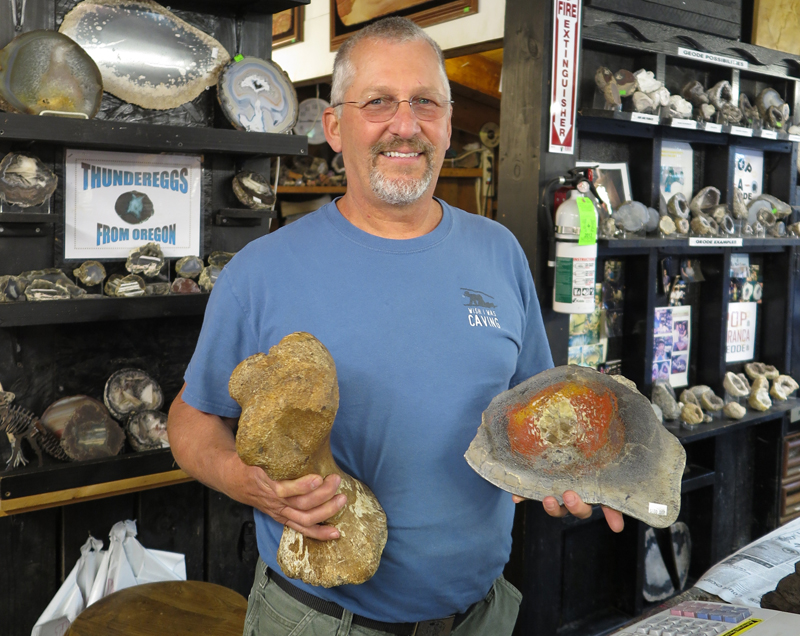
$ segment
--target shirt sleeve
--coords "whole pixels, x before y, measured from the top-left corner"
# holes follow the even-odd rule
[[[509,384],[510,389],[527,379],[554,366],[548,340],[544,326],[537,294],[526,258],[523,267],[521,286],[526,314],[526,322],[521,349],[518,357],[516,370]]]
[[[244,359],[259,352],[258,340],[251,318],[242,306],[229,272],[226,266],[217,279],[208,302],[202,327],[195,351],[184,376],[187,386],[182,397],[185,402],[196,409],[224,417],[239,417],[241,410],[237,402],[230,397],[227,384],[235,367]]]

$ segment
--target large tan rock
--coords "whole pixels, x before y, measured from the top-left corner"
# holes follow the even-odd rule
[[[309,584],[329,587],[346,584],[360,584],[372,577],[377,570],[387,537],[386,515],[374,495],[367,486],[345,473],[337,465],[330,450],[330,433],[338,408],[339,396],[335,365],[327,349],[311,334],[299,332],[287,336],[267,354],[259,353],[244,360],[234,370],[229,383],[229,392],[242,408],[236,442],[237,452],[245,463],[262,467],[272,480],[291,480],[310,474],[317,474],[324,477],[336,472],[342,479],[338,492],[347,495],[347,504],[339,513],[324,523],[338,528],[340,535],[339,540],[323,541],[308,538],[288,527],[284,528],[277,556],[278,563],[287,577],[300,579]]]

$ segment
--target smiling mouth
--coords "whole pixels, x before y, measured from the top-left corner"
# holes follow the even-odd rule
[[[388,157],[408,158],[417,157],[422,153],[416,152],[411,152],[407,153],[392,151],[387,151],[387,152],[380,153]]]

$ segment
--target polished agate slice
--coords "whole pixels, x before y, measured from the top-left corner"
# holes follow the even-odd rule
[[[178,276],[186,278],[194,279],[201,275],[204,266],[203,262],[198,256],[185,256],[177,261],[175,268]]]
[[[110,279],[106,286],[106,294],[120,297],[135,297],[145,295],[146,284],[144,280],[139,276],[135,274],[130,274],[128,276],[117,278],[112,281]]]
[[[199,293],[202,291],[198,283],[188,278],[178,277],[172,282],[170,291],[174,294],[188,294]]]
[[[155,277],[160,273],[164,265],[165,261],[164,255],[159,244],[155,243],[148,243],[145,245],[131,250],[125,266],[128,272],[146,277]]]
[[[15,276],[0,276],[0,303],[7,302],[14,302],[27,300],[24,294],[25,289],[28,284],[28,280]]]
[[[37,115],[45,111],[55,111],[65,113],[81,113],[91,118],[97,113],[102,99],[103,85],[100,72],[94,61],[73,39],[55,31],[45,30],[33,30],[18,36],[0,51],[0,110]]]
[[[54,172],[36,156],[21,153],[11,152],[6,155],[0,163],[0,201],[25,208],[40,205],[49,199],[57,188],[58,179]]]
[[[71,296],[69,290],[64,286],[41,279],[35,279],[25,288],[25,296],[28,301],[35,301],[58,300],[69,299]]]
[[[682,445],[659,422],[648,400],[638,392],[596,371],[574,366],[561,366],[541,373],[494,398],[483,414],[481,425],[465,456],[470,466],[483,477],[500,488],[526,498],[540,500],[552,494],[560,502],[563,491],[574,490],[586,503],[602,503],[656,527],[667,527],[675,521],[680,509],[680,487],[686,456]]]
[[[103,400],[107,408],[116,419],[123,420],[131,414],[145,410],[158,410],[163,404],[163,393],[157,381],[142,369],[127,368],[118,371],[111,375],[105,385]]]
[[[125,435],[121,427],[110,416],[107,410],[99,404],[86,403],[78,407],[73,414],[69,425],[64,429],[61,443],[61,447],[71,459],[78,461],[114,456],[120,452],[124,443]]]
[[[200,287],[205,291],[210,292],[213,288],[216,281],[222,269],[217,266],[211,265],[205,268],[204,268],[200,276],[199,283]]]
[[[295,89],[287,74],[274,62],[253,57],[245,57],[240,60],[232,63],[225,67],[220,74],[217,84],[217,96],[223,113],[235,128],[251,132],[281,133],[290,131],[295,125],[298,117],[298,102]]]
[[[157,3],[147,0],[86,0],[76,5],[65,17],[59,31],[69,36],[82,46],[99,67],[105,90],[120,99],[144,108],[162,110],[174,108],[194,99],[208,87],[216,83],[220,70],[230,59],[228,52],[217,40],[185,22]]]
[[[244,205],[252,209],[270,209],[275,201],[275,194],[268,180],[263,175],[253,172],[245,171],[237,174],[234,178],[232,184],[233,191],[237,199]]]
[[[232,259],[236,252],[213,251],[208,258],[208,264],[211,266],[216,266],[222,268]]]
[[[76,419],[75,413],[83,406],[91,405],[107,413],[106,407],[102,403],[95,399],[85,395],[76,395],[58,399],[49,406],[41,416],[41,421],[45,427],[59,439],[63,438],[64,432]]]
[[[145,295],[152,296],[158,296],[169,295],[171,287],[170,283],[166,282],[157,282],[155,283],[150,283],[146,284],[145,289]]]
[[[129,442],[135,451],[139,452],[170,447],[167,432],[167,415],[159,411],[151,410],[144,410],[131,416],[125,426],[125,430]]]
[[[90,286],[95,286],[102,283],[106,276],[106,272],[104,266],[98,261],[91,260],[83,262],[80,267],[73,270],[73,275],[85,285]]]

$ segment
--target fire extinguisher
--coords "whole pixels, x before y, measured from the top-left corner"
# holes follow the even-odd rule
[[[553,298],[553,310],[561,313],[584,314],[593,312],[595,308],[595,284],[597,249],[597,233],[598,217],[594,202],[587,194],[592,193],[597,201],[601,201],[587,174],[587,168],[569,170],[569,174],[553,180],[545,186],[542,199],[551,225],[548,265],[552,274]],[[554,222],[549,209],[549,193],[553,186],[573,186],[568,198],[557,209]]]

